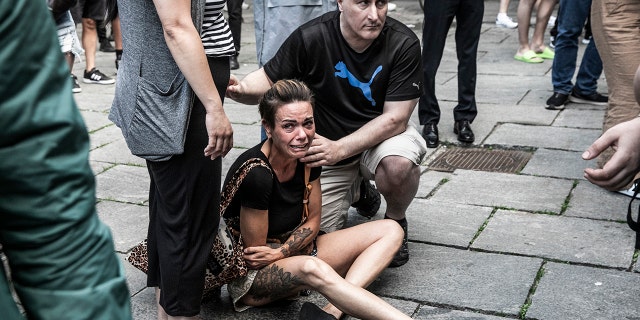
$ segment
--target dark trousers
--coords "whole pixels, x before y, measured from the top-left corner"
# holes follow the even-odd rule
[[[236,52],[236,54],[240,51],[241,45],[241,35],[242,13],[242,0],[227,0],[228,22],[233,39]]]
[[[457,25],[455,35],[458,64],[458,103],[454,110],[454,121],[467,120],[472,122],[477,114],[475,95],[477,71],[476,63],[478,46],[484,10],[484,0],[425,0],[424,9],[423,47],[422,56],[424,79],[424,92],[420,99],[418,110],[420,124],[438,123],[440,119],[440,109],[435,92],[436,74],[442,58],[448,31],[455,16]]]
[[[199,313],[204,284],[205,268],[207,257],[211,249],[220,218],[219,213],[222,162],[220,156],[213,161],[203,155],[208,139],[205,123],[205,109],[197,98],[192,110],[183,154],[173,156],[168,161],[147,162],[150,179],[149,206],[150,216],[148,235],[148,252],[149,266],[147,286],[161,288],[160,304],[170,316],[194,316]],[[229,76],[229,58],[207,58],[218,91],[223,99]]]

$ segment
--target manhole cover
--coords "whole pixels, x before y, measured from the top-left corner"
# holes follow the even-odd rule
[[[516,150],[496,150],[477,148],[457,148],[453,147],[445,151],[441,154],[429,164],[429,168],[438,171],[452,172],[456,169],[460,169],[485,171],[511,173],[515,173],[522,169],[532,156],[531,152]]]

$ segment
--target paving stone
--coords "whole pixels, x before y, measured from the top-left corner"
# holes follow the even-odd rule
[[[573,189],[569,205],[564,215],[569,216],[605,220],[622,221],[626,221],[626,216],[629,202],[631,198],[621,194],[604,189],[592,184],[585,180],[583,180]]]
[[[95,149],[90,152],[90,159],[94,161],[110,162],[110,163],[127,165],[146,166],[146,161],[139,157],[133,155],[128,148],[124,139],[121,137],[116,140],[108,144]]]
[[[418,190],[417,189],[416,197],[427,197],[434,189],[438,187],[443,180],[449,180],[451,176],[451,173],[436,171],[432,170],[428,170],[421,174]]]
[[[534,256],[571,262],[619,268],[629,268],[633,254],[634,234],[625,224],[615,222],[597,221],[570,217],[502,210],[498,210],[491,219],[471,247],[484,250]]]
[[[91,84],[86,84],[82,82],[82,74],[79,74],[78,77],[83,93],[75,94],[74,97],[80,110],[86,110],[100,112],[108,112],[111,107],[115,90],[115,86],[107,86]]]
[[[118,256],[124,268],[127,281],[127,285],[132,296],[147,288],[146,283],[147,279],[146,274],[131,265],[126,259],[126,254],[118,253]]]
[[[224,105],[225,112],[230,122],[232,122],[234,129],[236,124],[260,125],[261,118],[258,109],[258,105],[248,105],[240,104],[230,99],[226,99]]]
[[[114,125],[108,118],[108,114],[102,112],[90,111],[80,111],[83,118],[88,131],[92,132],[110,125]]]
[[[603,121],[605,112],[604,108],[600,110],[583,110],[575,108],[568,109],[568,107],[560,113],[554,122],[553,126],[563,127],[586,128],[600,130],[602,129]]]
[[[637,302],[637,295],[640,284],[640,274],[617,270],[594,268],[554,263],[548,263],[544,267],[545,271],[532,298],[532,303],[526,314],[527,318],[539,319],[543,320],[548,319],[637,319],[640,312],[640,306]]]
[[[475,252],[444,247],[410,243],[411,258],[407,264],[398,268],[386,269],[370,287],[372,292],[425,303],[443,305],[454,305],[462,309],[479,310],[513,316],[517,315],[528,294],[529,289],[533,283],[537,272],[542,262],[542,259]]]
[[[508,100],[503,96],[499,96],[504,101],[496,104],[482,104],[481,119],[492,124],[491,130],[500,123],[513,122],[523,124],[549,125],[554,122],[555,114],[552,113],[531,112],[531,106],[521,105],[517,105],[517,100],[515,101]],[[513,99],[520,98],[515,96],[511,97],[508,94],[506,97]]]
[[[489,315],[467,311],[454,310],[442,308],[427,306],[421,306],[420,309],[414,319],[423,320],[429,319],[446,320],[488,320],[505,319],[507,318],[491,315]]]
[[[256,124],[252,125],[238,124],[233,124],[234,136],[234,148],[238,148],[247,149],[253,147],[261,141],[261,132],[260,126]]]
[[[484,172],[458,169],[454,173],[449,181],[441,186],[432,197],[433,201],[450,202],[465,204],[509,208],[531,211],[546,211],[560,213],[562,206],[572,187],[572,181],[566,180],[501,173]]]
[[[91,161],[90,159],[89,163],[94,174],[95,175],[99,174],[111,167],[115,165],[114,164],[105,162],[97,161]]]
[[[534,154],[521,173],[539,176],[555,177],[571,179],[583,179],[584,168],[596,165],[596,160],[585,161],[581,157],[582,152],[572,151],[554,150],[550,149],[540,148],[534,152]]]
[[[480,228],[490,215],[493,209],[489,207],[474,206],[454,203],[438,202],[430,200],[415,199],[408,208],[407,213],[407,218],[409,222],[409,239],[413,241],[427,242],[433,244],[443,244],[456,246],[467,248]]]
[[[112,200],[137,204],[142,204],[148,201],[148,194],[150,181],[147,169],[143,167],[123,165],[118,165],[96,176],[97,185],[96,190],[96,195],[98,199]]]
[[[102,200],[96,206],[97,213],[101,220],[110,227],[113,235],[116,251],[121,252],[128,252],[136,245],[146,238],[149,220],[149,209],[147,206],[135,205],[106,200]]]
[[[123,140],[120,129],[116,125],[112,125],[97,129],[93,131],[89,134],[90,140],[90,150],[94,150],[116,141]]]
[[[518,146],[526,146],[577,151],[582,152],[588,148],[594,140],[600,136],[602,130],[552,127],[542,126],[533,126],[507,123],[499,125],[493,133],[485,141],[486,144],[492,144]]]

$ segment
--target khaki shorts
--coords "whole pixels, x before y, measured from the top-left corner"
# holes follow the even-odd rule
[[[414,126],[409,124],[406,131],[388,139],[376,146],[363,152],[360,159],[344,165],[324,166],[321,177],[322,199],[322,207],[321,230],[325,232],[331,232],[345,227],[347,222],[348,210],[351,204],[359,198],[359,187],[362,179],[374,180],[376,169],[381,160],[387,156],[401,156],[410,160],[418,166],[423,161],[427,153],[426,143]]]

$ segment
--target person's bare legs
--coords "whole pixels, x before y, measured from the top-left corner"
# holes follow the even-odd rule
[[[381,160],[376,169],[375,176],[376,187],[384,197],[386,202],[386,209],[385,216],[394,220],[401,220],[405,218],[405,214],[408,207],[413,200],[418,188],[420,175],[420,167],[408,159],[400,156],[387,156]]]
[[[122,37],[120,23],[119,17],[117,17],[111,22],[112,24],[112,28],[115,45],[115,49],[118,50],[122,50],[123,48],[122,41]]]
[[[556,2],[555,0],[541,0],[537,11],[535,27],[533,35],[531,39],[530,48],[536,52],[540,53],[547,47],[544,43],[544,38],[549,19],[554,9]]]
[[[198,316],[192,317],[181,317],[183,316],[176,317],[170,316],[164,311],[163,307],[159,304],[160,294],[160,290],[157,286],[155,289],[156,298],[157,312],[157,319],[160,320],[197,320],[202,319]]]
[[[392,259],[402,240],[403,232],[397,223],[389,220],[380,220],[333,232],[318,237],[318,258],[307,256],[296,256],[283,259],[260,270],[248,295],[242,298],[244,304],[256,306],[263,305],[290,295],[302,289],[310,288],[320,293],[332,303],[324,309],[338,317],[345,313],[358,318],[367,319],[412,319],[362,287],[370,284]],[[339,271],[345,274],[345,279],[330,264],[334,264]]]
[[[75,60],[75,54],[74,56],[73,52],[70,51],[64,53],[65,59],[70,71],[74,68],[73,67]]]
[[[91,70],[95,67],[95,62],[96,50],[98,39],[96,24],[95,20],[87,18],[82,18],[82,44],[85,51],[85,71],[87,72]]]
[[[318,257],[327,263],[350,283],[356,286],[364,288],[368,287],[387,266],[398,249],[403,238],[404,232],[395,221],[384,219],[366,223],[320,236],[317,241],[318,249]],[[322,309],[339,319],[343,313],[340,309],[333,304],[329,304]],[[351,245],[343,245],[347,242]]]
[[[508,10],[508,8],[510,0],[500,0],[499,9],[498,13],[500,14],[501,13],[507,14]]]
[[[526,51],[531,50],[529,43],[529,32],[531,16],[535,0],[520,0],[518,6],[517,13],[518,25],[518,29],[519,47],[516,55],[523,55]]]

